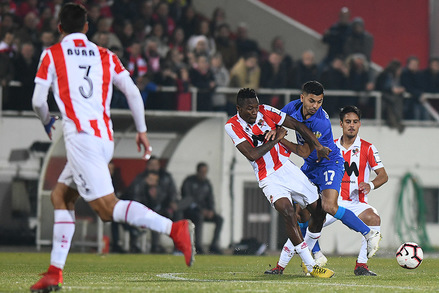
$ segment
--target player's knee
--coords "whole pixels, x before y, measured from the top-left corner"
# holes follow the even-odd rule
[[[328,213],[334,216],[338,209],[338,205],[335,204],[329,201],[323,201],[322,203],[322,207],[324,211],[324,212]]]

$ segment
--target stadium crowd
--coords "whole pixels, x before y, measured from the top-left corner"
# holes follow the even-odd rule
[[[198,89],[197,111],[227,111],[229,115],[235,115],[234,97],[219,93],[215,89],[223,86],[277,89],[281,88],[300,89],[302,84],[309,80],[319,80],[327,89],[348,90],[360,92],[375,90],[383,91],[384,115],[390,125],[402,131],[401,119],[425,120],[430,118],[420,102],[423,92],[439,93],[439,58],[431,58],[428,68],[420,69],[417,56],[409,56],[404,67],[399,60],[391,60],[381,73],[374,73],[370,66],[374,37],[366,31],[364,22],[359,16],[352,19],[348,8],[341,8],[339,19],[323,35],[322,42],[328,45],[328,55],[321,61],[317,61],[312,50],[307,50],[300,56],[288,55],[282,36],[273,36],[270,48],[262,49],[257,41],[248,36],[249,29],[245,23],[229,24],[224,9],[216,8],[210,18],[199,14],[190,0],[84,0],[78,1],[88,8],[89,25],[88,38],[100,46],[108,48],[117,54],[142,93],[145,109],[173,110],[186,111],[191,109],[191,85]],[[3,88],[3,110],[31,110],[31,100],[39,56],[43,50],[59,40],[57,15],[63,3],[73,1],[53,0],[2,0],[0,8],[0,83]],[[331,97],[331,102],[323,105],[332,118],[344,104],[355,104],[363,110],[365,118],[372,117],[374,112],[374,100],[364,95],[350,99]],[[116,90],[113,95],[112,108],[128,108],[122,93]],[[262,102],[281,108],[283,102],[278,96],[261,96]],[[161,92],[163,86],[173,86],[177,88],[176,92]],[[52,100],[51,108],[55,109],[56,105]]]

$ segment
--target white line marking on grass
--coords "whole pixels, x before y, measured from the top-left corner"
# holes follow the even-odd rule
[[[331,283],[321,282],[317,283],[313,282],[314,283],[300,281],[288,280],[236,280],[231,279],[229,280],[207,279],[203,279],[187,278],[180,275],[185,275],[188,273],[165,273],[156,275],[157,277],[166,279],[175,280],[185,281],[206,282],[226,282],[249,283],[277,283],[275,284],[283,283],[312,286],[345,287],[373,288],[387,289],[410,290],[423,290],[423,288],[421,287],[391,286],[385,285],[377,285],[369,284],[365,285],[357,284],[335,283]],[[425,290],[431,289],[429,286]]]

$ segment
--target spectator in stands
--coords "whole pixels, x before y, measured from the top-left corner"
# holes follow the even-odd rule
[[[215,87],[216,87],[215,78],[212,71],[210,69],[209,58],[205,55],[200,55],[196,57],[197,63],[197,68],[191,68],[189,72],[189,78],[192,85],[198,89],[197,100],[197,111],[212,111],[212,97]]]
[[[403,132],[405,127],[402,123],[403,115],[403,109],[405,88],[400,84],[400,79],[402,68],[400,61],[396,60],[391,60],[382,72],[378,76],[375,83],[375,89],[382,92],[383,105],[385,116],[386,121],[390,128],[396,128],[400,134]]]
[[[163,27],[161,23],[157,23],[155,24],[154,24],[151,32],[149,36],[146,40],[146,44],[151,40],[157,44],[157,51],[160,56],[160,58],[165,58],[167,53],[169,49],[168,44],[168,37],[165,33]]]
[[[160,74],[162,59],[162,58],[159,51],[159,47],[161,43],[159,39],[153,36],[151,36],[146,40],[144,48],[144,55],[146,59],[148,66],[148,71],[153,74],[155,75]]]
[[[33,44],[37,44],[39,40],[39,34],[38,36],[37,26],[39,22],[39,19],[37,15],[33,12],[28,12],[24,18],[23,22],[23,26],[19,29],[18,30],[15,36],[18,39],[19,43],[32,42]]]
[[[117,35],[122,44],[123,48],[127,48],[131,46],[136,40],[134,32],[133,25],[130,19],[127,19],[123,21],[123,25],[121,30]]]
[[[156,108],[153,102],[149,101],[149,99],[150,95],[158,91],[159,87],[155,82],[151,81],[149,74],[144,74],[146,75],[139,76],[137,77],[136,82],[137,87],[138,87],[141,94],[145,109],[156,109]],[[163,104],[163,108],[168,110],[172,109],[171,105],[169,105],[165,101],[161,100],[161,104]]]
[[[14,60],[14,73],[15,71],[14,80],[15,80],[21,83],[21,86],[17,87],[10,91],[11,97],[9,105],[9,109],[18,110],[32,110],[32,103],[31,103],[35,82],[34,84],[34,80],[37,70],[39,60],[34,54],[35,51],[34,46],[31,42],[26,42],[21,44],[20,52]]]
[[[180,20],[180,23],[177,25],[183,28],[185,37],[187,41],[191,36],[192,36],[196,34],[196,29],[197,31],[199,19],[198,18],[195,10],[193,6],[188,4],[185,8],[183,16]]]
[[[170,50],[175,49],[177,49],[180,53],[185,54],[186,50],[186,45],[184,31],[181,27],[176,27],[172,36],[169,41],[168,46]]]
[[[421,79],[423,82],[423,91],[429,93],[439,93],[439,59],[438,57],[434,57],[429,59],[429,67],[422,71],[421,75]]]
[[[326,57],[323,60],[320,66],[321,70],[323,70],[330,65],[332,61],[335,57],[340,56],[344,59],[344,46],[347,39],[350,33],[350,10],[346,7],[342,7],[339,13],[339,20],[335,23],[325,32],[323,36],[322,41],[328,45],[328,49]]]
[[[226,14],[223,8],[219,7],[216,7],[213,12],[211,17],[210,24],[210,31],[211,35],[215,35],[218,30],[219,26],[226,23]]]
[[[197,36],[193,36],[188,42],[188,50],[192,51],[196,57],[197,56],[204,55],[210,57],[209,47],[208,43],[208,39],[203,35],[199,35]]]
[[[285,44],[284,39],[280,36],[275,36],[272,41],[271,44],[271,48],[272,52],[275,52],[281,56],[281,65],[279,65],[285,68],[289,73],[294,64],[293,59],[286,51],[285,48]]]
[[[162,26],[165,35],[169,37],[171,37],[176,26],[175,22],[169,14],[169,6],[167,2],[165,1],[160,1],[152,18],[153,21],[153,25],[160,23]]]
[[[40,36],[40,42],[38,43],[38,47],[36,47],[35,54],[35,56],[41,56],[41,53],[46,49],[51,46],[55,44],[55,36],[53,32],[51,31],[43,31]]]
[[[414,56],[410,56],[407,60],[406,65],[401,74],[401,84],[406,90],[410,95],[410,97],[404,100],[404,118],[407,119],[424,120],[428,119],[428,115],[426,111],[420,102],[420,99],[423,92],[423,85],[419,68],[419,61],[418,57]]]
[[[262,88],[281,89],[287,87],[287,81],[288,71],[285,64],[282,63],[282,56],[275,51],[274,51],[269,54],[268,59],[261,64],[260,87]],[[280,96],[277,95],[269,96],[262,95],[259,97],[262,104],[268,104],[273,106],[279,109],[283,107],[284,105],[283,101],[281,101]]]
[[[202,48],[204,52],[195,52],[196,55],[201,53],[203,54],[207,54],[211,58],[216,51],[216,47],[214,38],[210,35],[209,28],[209,22],[206,20],[200,20],[198,24],[199,24],[199,26],[196,34],[189,38],[187,45],[189,50],[193,50],[196,49],[198,43],[201,39],[205,43]]]
[[[260,53],[259,46],[256,40],[249,38],[248,33],[248,27],[246,23],[242,22],[238,25],[236,33],[236,39],[235,39],[238,56],[238,57],[242,57],[246,54],[251,52],[255,52],[259,55]]]
[[[141,45],[138,43],[133,43],[127,51],[128,51],[128,56],[127,60],[128,60],[127,70],[129,71],[130,75],[133,80],[136,80],[138,76],[143,76],[148,70],[148,68],[146,60],[142,57],[141,52]]]
[[[230,73],[225,67],[222,61],[222,57],[220,53],[215,53],[211,59],[210,66],[214,76],[215,83],[217,87],[225,87],[229,86],[230,80]],[[222,93],[214,93],[212,99],[212,105],[214,111],[226,111],[227,107],[227,99],[226,94]]]
[[[230,86],[232,87],[247,88],[251,88],[255,89],[259,88],[259,86],[261,71],[258,62],[258,54],[255,52],[250,52],[245,55],[239,59],[237,63],[235,64],[230,72],[230,79],[231,77]]]
[[[6,13],[1,15],[0,32],[0,36],[4,36],[6,32],[12,32],[16,27],[15,18],[13,14],[9,13]]]
[[[112,19],[107,17],[103,17],[98,20],[97,25],[97,31],[93,36],[91,40],[96,43],[97,42],[98,34],[103,32],[108,34],[109,39],[108,44],[108,48],[115,46],[118,47],[122,47],[122,43],[121,42],[115,34],[111,31],[112,27]]]
[[[210,245],[209,252],[216,254],[223,254],[219,246],[219,239],[223,222],[223,218],[215,210],[215,203],[212,185],[207,177],[208,169],[208,165],[203,162],[197,163],[196,174],[188,176],[184,181],[181,188],[182,200],[179,206],[183,209],[184,217],[192,220],[195,225],[195,243],[197,254],[203,254],[204,250],[202,246],[202,242],[203,222],[215,222],[215,227],[214,236]]]
[[[25,18],[29,13],[34,13],[38,18],[39,12],[38,5],[38,1],[36,0],[24,0],[26,1],[21,1],[20,5],[18,6],[16,11],[16,15],[21,18]]]
[[[109,32],[98,32],[94,35],[94,39],[97,41],[95,43],[99,46],[106,48],[110,48],[110,37],[108,33]],[[115,45],[113,45],[113,47],[118,47]]]
[[[14,42],[15,36],[13,29],[5,32],[1,41],[0,42],[0,54],[5,54],[3,55],[10,57],[8,58],[13,58],[16,56],[17,52],[17,47]]]
[[[359,17],[353,19],[351,27],[351,31],[344,45],[344,55],[348,56],[352,54],[360,53],[366,56],[367,59],[370,63],[374,41],[373,37],[370,33],[366,31],[363,19]]]
[[[183,16],[185,7],[187,6],[190,1],[180,0],[175,0],[171,1],[167,1],[170,2],[169,7],[169,12],[170,18],[171,16],[175,23],[179,23],[179,22],[182,17]]]
[[[158,158],[153,155],[148,161],[145,171],[141,173],[136,177],[127,190],[127,194],[131,194],[135,195],[132,199],[142,203],[146,206],[160,214],[174,220],[182,217],[176,213],[178,213],[178,208],[177,204],[179,196],[177,192],[176,186],[172,177],[165,169],[161,168],[160,162]],[[160,235],[152,231],[151,248],[151,253],[164,253],[165,249],[160,244]],[[136,238],[139,233],[132,231],[133,237]],[[132,244],[136,242],[134,238]],[[135,245],[133,250],[136,250]]]
[[[235,41],[231,39],[231,31],[229,25],[224,23],[224,24],[219,25],[217,31],[215,40],[216,44],[216,49],[222,56],[225,67],[229,70],[235,65],[238,60],[238,55],[236,47]]]
[[[114,0],[112,5],[111,8],[112,14],[114,18],[114,24],[123,24],[128,20],[132,22],[136,17],[139,13],[140,8],[139,5],[142,5],[138,2],[140,1],[124,0]],[[115,31],[116,35],[119,32]]]
[[[349,73],[346,65],[341,57],[342,56],[337,56],[332,59],[329,67],[326,67],[323,71],[320,76],[320,81],[324,87],[328,90],[345,90],[347,86],[347,77]],[[342,105],[341,101],[342,97],[332,96],[326,96],[323,103],[323,107],[330,117],[335,117],[337,116]]]
[[[3,105],[0,105],[3,109],[7,109],[9,101],[11,98],[9,95],[9,82],[13,79],[14,75],[14,69],[12,61],[13,59],[8,55],[11,53],[8,49],[4,51],[0,51],[0,86],[2,87],[3,101]],[[3,40],[1,44],[0,42],[0,47],[2,47]]]
[[[101,15],[100,14],[100,9],[98,4],[93,3],[89,6],[88,11],[88,19],[87,17],[89,29],[86,33],[86,34],[89,39],[92,39],[93,37],[96,33],[98,29],[98,21]]]
[[[302,53],[301,60],[298,60],[293,67],[291,71],[290,78],[288,82],[290,88],[300,89],[305,82],[312,80],[318,80],[318,71],[317,66],[315,60],[314,52],[311,50],[307,50]]]
[[[135,35],[136,35],[136,39],[139,43],[140,42],[144,41],[147,36],[151,32],[152,28],[153,21],[152,16],[153,18],[154,8],[153,3],[151,0],[147,0],[139,3],[139,12],[133,23]]]

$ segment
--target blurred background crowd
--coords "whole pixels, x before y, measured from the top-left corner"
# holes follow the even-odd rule
[[[200,15],[190,0],[90,0],[80,1],[89,11],[89,25],[88,38],[100,46],[110,49],[117,54],[142,93],[145,109],[188,111],[192,109],[190,87],[198,88],[196,111],[225,111],[230,115],[235,115],[234,95],[217,92],[218,87],[244,87],[274,89],[300,89],[302,84],[309,80],[319,80],[327,89],[363,92],[361,96],[346,100],[331,96],[331,103],[325,103],[324,107],[332,118],[340,107],[347,104],[354,104],[362,108],[366,118],[373,116],[375,103],[363,93],[374,90],[383,92],[384,115],[389,125],[403,132],[402,119],[429,120],[429,115],[421,105],[422,93],[439,93],[439,58],[431,58],[427,68],[421,68],[417,56],[407,56],[407,60],[389,60],[388,65],[381,71],[371,70],[371,55],[374,45],[374,40],[361,17],[352,17],[348,8],[344,7],[340,10],[339,16],[323,35],[321,41],[329,46],[324,60],[316,60],[312,50],[305,50],[301,56],[291,56],[285,47],[283,37],[273,34],[270,48],[261,48],[256,39],[249,38],[248,33],[250,29],[246,23],[228,23],[225,11],[219,7],[210,15]],[[0,82],[3,89],[3,110],[30,110],[35,76],[40,56],[43,50],[59,41],[58,22],[57,15],[63,3],[72,1],[2,0],[0,8]],[[282,108],[284,101],[275,95],[261,96],[261,102]],[[112,108],[128,108],[123,95],[116,90],[113,95]],[[164,87],[175,87],[170,91],[163,91]],[[56,110],[56,104],[51,101],[52,110]]]

